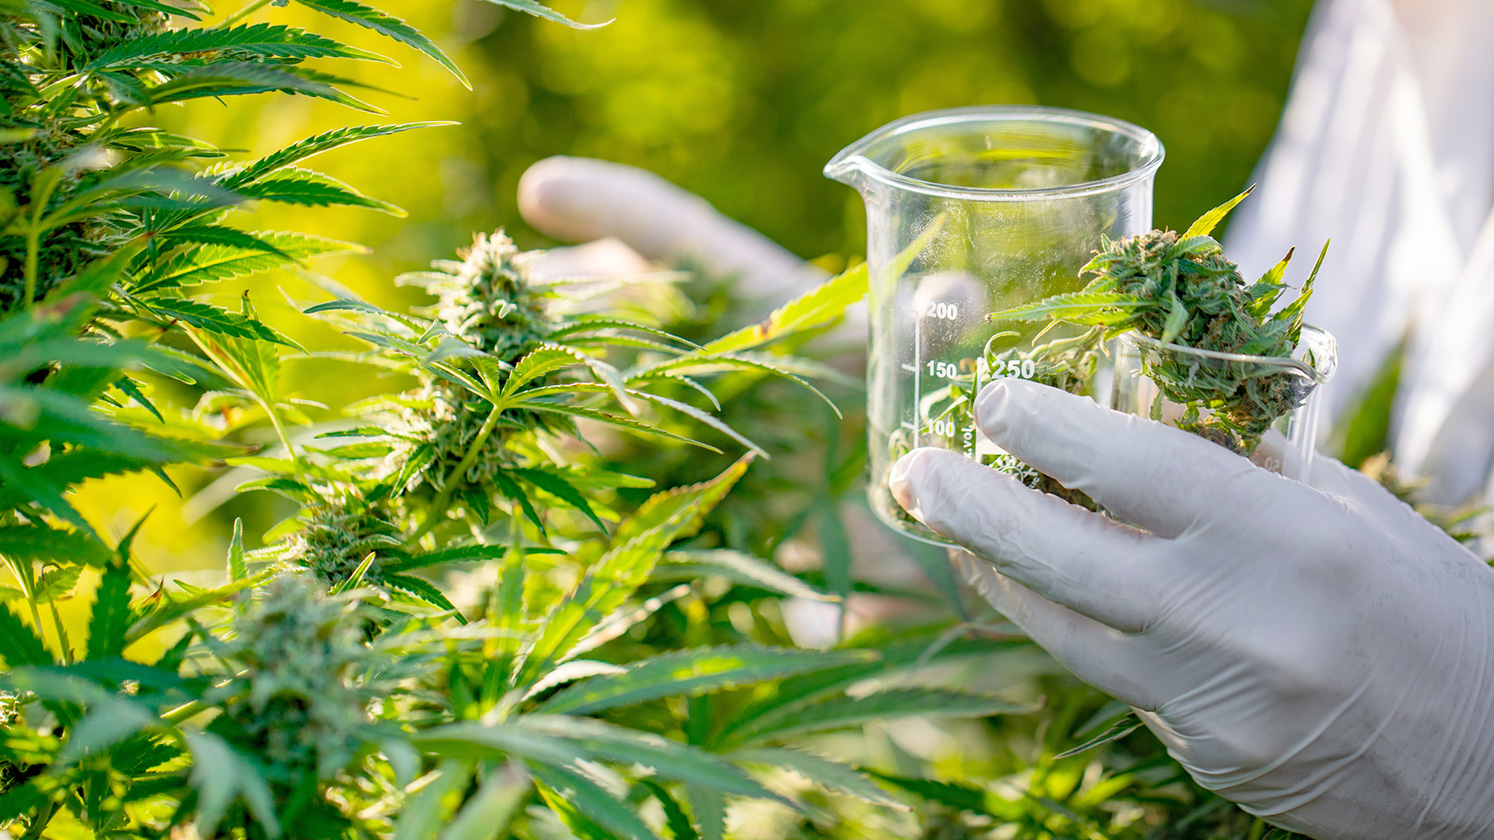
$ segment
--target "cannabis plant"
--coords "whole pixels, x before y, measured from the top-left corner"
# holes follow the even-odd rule
[[[994,354],[986,362],[994,368],[1032,359],[1038,380],[1071,390],[1085,381],[1072,372],[1090,365],[1103,340],[1131,331],[1150,340],[1146,374],[1161,391],[1153,414],[1160,417],[1163,398],[1184,411],[1175,425],[1248,455],[1271,424],[1302,405],[1312,388],[1290,370],[1268,368],[1239,357],[1292,358],[1301,340],[1303,314],[1327,246],[1297,297],[1278,308],[1291,252],[1255,283],[1247,283],[1210,232],[1248,194],[1249,190],[1201,217],[1183,234],[1165,230],[1107,241],[1081,272],[1095,275],[1083,289],[993,314],[988,320],[1043,321],[1089,327],[1077,347],[1071,342],[1052,342],[1027,352]],[[1180,347],[1216,355],[1220,364],[1204,364]]]
[[[247,296],[231,309],[197,297],[221,284],[356,246],[293,232],[247,232],[232,223],[242,202],[398,209],[300,165],[314,155],[419,125],[354,126],[327,131],[250,161],[149,124],[163,104],[271,92],[318,97],[364,111],[354,81],[308,66],[309,59],[382,60],[378,55],[302,29],[253,19],[281,5],[255,0],[212,26],[194,25],[209,9],[144,0],[15,0],[0,7],[6,109],[0,170],[0,554],[15,583],[0,590],[0,830],[15,836],[453,837],[722,837],[728,798],[762,799],[825,821],[823,809],[768,777],[793,772],[881,809],[901,808],[894,794],[857,768],[801,747],[801,738],[901,715],[987,716],[1018,708],[988,693],[878,684],[875,678],[993,649],[1007,640],[933,631],[825,651],[793,650],[774,628],[718,643],[714,634],[662,630],[668,610],[710,613],[727,593],[833,601],[836,596],[759,558],[699,536],[704,519],[764,451],[713,413],[728,375],[767,376],[819,393],[801,374],[821,372],[783,347],[828,325],[866,290],[865,270],[853,270],[776,311],[765,323],[695,342],[608,308],[617,285],[670,282],[668,275],[613,281],[547,277],[501,232],[478,235],[469,251],[404,279],[430,293],[430,305],[408,312],[383,310],[329,283],[335,298],[305,307],[370,348],[342,359],[401,377],[335,417],[313,418],[284,375],[287,361],[314,356],[264,320]],[[234,522],[221,587],[155,581],[131,551],[138,523],[119,540],[96,533],[67,498],[85,480],[177,464],[239,471],[242,493],[277,494],[295,511],[259,541]],[[653,493],[650,478],[601,466],[617,432],[706,449],[700,429],[748,454],[708,481]],[[461,73],[432,42],[397,18],[353,0],[296,0],[301,5],[392,38]],[[84,628],[69,627],[57,605],[97,579]],[[531,0],[499,0],[502,5],[567,22]],[[272,431],[274,445],[256,443],[255,428]]]

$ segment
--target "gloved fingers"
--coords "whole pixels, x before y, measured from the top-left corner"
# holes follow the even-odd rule
[[[604,238],[573,246],[553,248],[538,253],[530,265],[531,275],[543,279],[582,277],[617,278],[645,275],[657,270],[655,266],[627,245],[616,238]]]
[[[1366,515],[1368,522],[1394,533],[1409,536],[1412,540],[1427,539],[1442,540],[1448,538],[1444,531],[1424,518],[1411,507],[1369,476],[1319,452],[1312,458],[1306,484],[1314,489],[1348,503],[1351,507]],[[1293,474],[1294,460],[1301,457],[1286,438],[1274,429],[1263,435],[1252,462],[1285,465],[1287,474]]]
[[[825,277],[824,273],[750,228],[720,214],[703,199],[646,170],[599,160],[559,156],[535,162],[522,176],[518,190],[519,211],[531,225],[550,236],[575,242],[614,236],[649,259],[665,261],[692,260],[714,274],[739,276],[747,289],[766,298],[783,299],[804,290]]]
[[[1188,531],[1239,516],[1262,493],[1280,493],[1279,479],[1222,447],[1186,432],[1100,406],[1091,400],[1027,380],[1007,378],[988,384],[976,399],[976,421],[986,436],[1015,456],[1069,488],[1082,490],[1115,516],[1162,537],[1176,537]]]
[[[945,450],[922,448],[903,456],[890,471],[889,488],[900,504],[928,527],[960,544],[1027,587],[1090,618],[1126,632],[1136,632],[1147,626],[1163,608],[1156,582],[1162,579],[1160,540],[1027,487],[1007,475]]]
[[[1166,702],[1154,680],[1145,679],[1156,670],[1139,640],[1052,602],[998,572],[991,564],[968,552],[951,552],[953,562],[969,583],[999,612],[1015,624],[1062,665],[1087,683],[1135,707],[1154,709]]]
[[[1317,490],[1342,499],[1366,515],[1367,519],[1389,532],[1408,537],[1411,541],[1430,540],[1439,542],[1451,539],[1443,529],[1429,521],[1412,507],[1369,476],[1334,459],[1319,454],[1313,459],[1309,484]]]

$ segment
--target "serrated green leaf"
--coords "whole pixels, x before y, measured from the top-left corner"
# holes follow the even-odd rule
[[[37,697],[56,703],[66,703],[84,707],[86,711],[82,719],[70,726],[66,742],[57,756],[57,765],[65,766],[88,754],[106,750],[144,728],[161,723],[159,719],[147,706],[125,695],[119,694],[75,673],[61,672],[49,667],[21,667],[0,676],[6,689],[34,693]],[[130,673],[150,675],[150,669],[137,666],[128,669]]]
[[[540,783],[539,791],[542,797],[564,824],[582,840],[661,840],[635,812],[581,773],[558,766],[532,764],[529,769]]]
[[[560,476],[541,468],[513,468],[507,471],[513,475],[556,497],[566,504],[582,512],[600,529],[605,532],[606,526],[592,508],[589,502],[579,491]]]
[[[399,133],[415,129],[456,125],[457,123],[446,121],[432,121],[397,124],[354,126],[335,129],[306,138],[268,155],[222,177],[219,182],[224,188],[232,190],[255,181],[282,168],[328,151],[365,140]]]
[[[248,577],[247,567],[244,556],[243,531],[242,518],[235,517],[227,558],[229,581],[241,581]]]
[[[1031,643],[1020,635],[1007,637],[968,636],[958,624],[951,627],[937,626],[890,634],[886,631],[862,634],[847,641],[852,648],[875,650],[881,657],[873,663],[853,664],[788,678],[764,696],[739,711],[717,736],[722,743],[735,742],[740,731],[750,727],[765,729],[772,728],[777,720],[802,708],[835,697],[857,683],[872,677],[887,677],[899,670],[963,656],[988,655],[994,652]]]
[[[221,606],[227,603],[240,592],[258,585],[267,577],[267,573],[262,572],[254,576],[214,589],[188,593],[183,597],[172,594],[163,593],[143,605],[140,613],[126,634],[126,647],[151,632],[169,625],[187,615],[209,606]]]
[[[1113,323],[1128,317],[1126,310],[1150,307],[1155,302],[1145,297],[1125,295],[1113,292],[1095,292],[1086,289],[1066,294],[1062,294],[988,315],[987,320],[992,323],[1007,320],[1023,321],[1060,320],[1084,325]]]
[[[470,91],[472,85],[452,60],[425,36],[402,20],[354,0],[296,0],[302,5],[331,16],[359,25],[401,42],[429,56],[446,68]]]
[[[245,198],[308,206],[355,206],[373,209],[398,217],[407,215],[402,209],[390,203],[368,197],[343,182],[310,170],[286,167],[238,188],[237,192]]]
[[[181,443],[156,437],[112,420],[73,395],[42,388],[0,386],[0,408],[12,412],[11,417],[35,418],[25,428],[45,431],[44,437],[55,444],[65,442],[121,457],[132,457],[158,463],[165,463],[186,458]]]
[[[869,803],[907,811],[909,807],[874,782],[872,778],[853,767],[800,749],[782,748],[754,748],[735,750],[727,757],[739,762],[763,764],[788,769],[800,774],[811,781],[826,788],[843,792]]]
[[[594,409],[558,403],[536,401],[523,403],[523,407],[527,410],[564,415],[588,420],[616,427],[625,431],[645,436],[659,437],[699,447],[719,454],[721,450],[713,446],[638,421],[626,416],[616,415]]]
[[[955,783],[934,781],[879,773],[872,771],[871,775],[926,800],[939,803],[956,810],[994,816],[987,804],[987,792],[973,786]]]
[[[710,574],[722,576],[738,584],[766,589],[785,596],[824,602],[837,602],[839,597],[817,589],[799,578],[761,559],[743,552],[725,549],[696,551],[674,551],[666,553],[659,571],[667,571],[668,567],[679,566],[684,574],[693,577]]]
[[[545,524],[533,503],[520,485],[506,472],[499,471],[493,473],[490,477],[492,483],[498,494],[515,502],[519,505],[525,517],[542,535],[546,533]]]
[[[219,62],[207,65],[187,68],[166,81],[147,89],[147,104],[152,107],[199,98],[259,93],[275,91],[295,93],[326,99],[363,110],[373,110],[307,71],[300,71],[288,66],[254,62]]]
[[[548,616],[543,630],[526,656],[523,683],[533,682],[576,644],[607,615],[621,606],[646,579],[672,541],[693,535],[706,517],[744,473],[751,457],[744,458],[710,481],[657,494],[644,503],[635,515],[622,521],[616,528],[608,550]]]
[[[46,462],[30,467],[19,466],[17,470],[23,470],[34,480],[43,480],[56,492],[61,493],[63,489],[92,479],[138,471],[148,466],[148,462],[138,458],[88,451],[70,451],[52,455]],[[19,507],[32,497],[11,483],[8,474],[6,483],[0,485],[0,507]],[[0,458],[0,466],[7,460]]]
[[[92,565],[102,565],[113,556],[113,552],[99,541],[83,533],[59,530],[39,524],[0,526],[0,553],[14,561],[83,562]]]
[[[1192,224],[1182,236],[1180,240],[1186,240],[1194,237],[1210,235],[1218,224],[1230,211],[1252,193],[1255,188],[1253,184],[1243,192],[1225,203],[1207,212]]]
[[[700,695],[781,677],[877,659],[876,654],[869,651],[822,651],[740,645],[694,649],[666,654],[629,664],[623,673],[594,677],[559,693],[542,705],[544,712],[592,715],[600,711],[671,696]]]
[[[1135,716],[1134,712],[1128,709],[1113,723],[1099,734],[1072,748],[1054,756],[1054,760],[1060,760],[1074,756],[1118,740],[1140,729],[1144,724]]]
[[[33,597],[39,604],[58,600],[71,595],[83,571],[83,565],[72,562],[72,558],[68,558],[69,565],[48,568],[37,581]]]
[[[180,321],[207,332],[243,339],[272,342],[289,346],[294,346],[290,341],[262,322],[203,302],[182,298],[157,297],[150,300],[148,307],[162,316]]]
[[[754,442],[740,433],[716,416],[688,404],[649,392],[636,389],[625,389],[623,393],[628,397],[662,406],[686,415],[695,421],[718,431],[745,447],[752,455],[768,458],[767,452]],[[548,391],[577,393],[596,392],[601,390],[614,391],[612,387],[586,383],[579,383],[554,386],[550,389],[538,389],[525,393],[530,395]],[[534,403],[525,402],[525,407],[534,407]]]
[[[501,559],[509,549],[502,546],[480,545],[472,545],[441,550],[413,556],[407,556],[385,561],[382,567],[385,571],[402,572],[450,563],[482,560]]]
[[[375,53],[351,47],[326,37],[299,28],[263,23],[226,27],[177,29],[132,39],[100,54],[81,69],[89,71],[121,67],[134,67],[147,58],[228,50],[271,58],[312,58],[335,57],[391,62]]]
[[[187,331],[189,335],[215,364],[237,385],[252,394],[266,412],[275,415],[280,404],[279,380],[281,367],[280,353],[276,343],[242,338],[221,333],[213,333],[195,328]],[[257,321],[257,314],[247,295],[241,301],[241,314],[244,318]]]
[[[699,345],[661,329],[635,321],[602,315],[588,315],[573,318],[547,334],[547,339],[552,342],[557,342],[561,339],[601,331],[621,331],[640,332],[692,349],[698,349]]]
[[[272,243],[251,233],[223,225],[195,224],[175,228],[160,234],[159,239],[166,248],[175,247],[179,244],[212,245],[230,246],[248,251],[261,251],[293,261],[294,258]]]
[[[35,467],[27,468],[23,462],[10,457],[0,457],[0,490],[16,497],[20,506],[32,502],[85,534],[91,534],[91,528],[83,517],[64,497],[65,488],[52,481]]]
[[[310,257],[344,253],[357,253],[367,250],[355,244],[304,234],[273,232],[254,232],[254,236],[274,247],[278,252],[269,252],[258,246],[212,245],[186,252],[153,269],[131,286],[130,291],[137,295],[159,290],[234,280],[267,271],[285,268]]]
[[[482,760],[513,756],[547,764],[565,764],[577,758],[652,768],[658,777],[704,785],[726,793],[783,801],[730,763],[691,745],[592,719],[558,715],[529,714],[492,725],[460,723],[437,727],[412,738],[416,744],[445,756]]]
[[[942,689],[915,688],[886,690],[859,697],[841,696],[807,705],[766,722],[748,725],[738,734],[745,741],[777,740],[788,736],[859,726],[869,722],[901,717],[926,716],[978,717],[1032,711],[1030,707],[986,695]]]
[[[1326,241],[1315,263],[1314,267],[1306,280],[1298,297],[1280,311],[1272,320],[1288,322],[1288,335],[1295,341],[1301,330],[1305,308],[1312,295],[1316,279],[1321,269],[1332,240]]]
[[[133,618],[130,608],[130,572],[127,564],[121,560],[110,564],[105,570],[95,594],[95,599],[89,622],[86,658],[90,660],[121,655],[124,649],[125,634]]]
[[[500,395],[505,398],[512,396],[523,386],[557,371],[570,367],[585,364],[586,358],[585,354],[571,348],[547,343],[525,354],[515,365],[513,370],[505,380]]]
[[[745,350],[760,346],[785,336],[824,325],[842,315],[845,308],[865,297],[868,289],[869,277],[867,264],[863,263],[823,283],[776,310],[765,321],[741,329],[706,344],[692,354],[704,356]]]
[[[456,610],[455,606],[433,585],[422,579],[407,575],[399,574],[390,574],[382,577],[383,581],[390,586],[414,596],[425,602],[444,610],[451,611],[456,619],[461,623],[466,623],[465,619]]]
[[[595,29],[611,24],[611,20],[597,24],[585,24],[577,22],[534,0],[485,0],[491,3],[516,10],[548,20],[560,23],[573,28],[585,30]]]
[[[630,381],[644,377],[652,377],[683,370],[690,373],[709,372],[715,369],[740,369],[751,370],[786,379],[809,391],[827,405],[839,417],[841,411],[828,396],[789,367],[797,361],[786,357],[780,360],[769,354],[721,353],[718,354],[685,356],[646,366],[637,373],[630,377]],[[816,373],[834,373],[833,369],[828,370],[816,370]]]
[[[115,387],[121,391],[130,399],[153,415],[160,422],[165,424],[165,418],[149,398],[145,394],[139,383],[127,376],[123,376],[115,382]]]
[[[493,840],[506,835],[509,824],[520,808],[532,787],[527,774],[519,764],[510,762],[487,773],[478,786],[476,791],[440,834],[438,840]]]
[[[25,666],[51,666],[55,661],[36,632],[7,606],[0,605],[0,659],[8,669],[13,670]]]

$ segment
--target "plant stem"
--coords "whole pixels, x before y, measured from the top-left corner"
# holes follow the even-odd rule
[[[259,399],[260,403],[265,409],[280,442],[284,446],[298,480],[310,489],[310,485],[306,482],[301,462],[291,441],[281,421],[273,407],[267,400]]]
[[[30,309],[34,303],[37,281],[38,266],[39,236],[36,226],[32,225],[26,231],[26,251],[24,263],[24,293],[23,304],[26,309]]]
[[[64,665],[72,665],[71,653],[60,614],[54,598],[48,602],[54,622],[54,626],[58,637],[58,643]]]
[[[39,638],[44,638],[43,623],[36,603],[34,583],[30,575],[31,570],[29,566],[23,568],[20,561],[9,556],[3,556],[3,560],[20,587],[28,605],[35,630]],[[63,641],[59,635],[59,648]]]
[[[440,492],[427,509],[425,519],[406,543],[406,549],[414,549],[423,536],[433,530],[444,516],[449,507],[452,495],[457,484],[476,461],[501,416],[501,410],[495,404],[461,461],[448,474],[443,480]]]
[[[210,705],[200,700],[194,700],[172,709],[161,715],[161,720],[171,724],[179,724],[208,709]]]
[[[242,8],[231,14],[218,24],[216,28],[226,28],[246,18],[255,12],[269,4],[273,0],[253,0]]]

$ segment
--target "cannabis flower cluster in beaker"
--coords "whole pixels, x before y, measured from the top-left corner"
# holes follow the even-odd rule
[[[1135,331],[1118,336],[1115,347],[1115,369],[1111,397],[1111,408],[1167,423],[1198,435],[1251,458],[1265,468],[1297,480],[1307,481],[1313,456],[1319,415],[1317,388],[1332,378],[1337,362],[1337,342],[1328,332],[1305,324],[1292,357],[1259,356],[1212,351],[1163,342]],[[1263,436],[1273,430],[1285,437],[1285,446],[1259,446]]]
[[[906,515],[887,490],[887,472],[899,457],[917,446],[940,446],[983,461],[1004,454],[977,432],[969,411],[969,396],[994,377],[1011,376],[1042,379],[1045,372],[1035,364],[993,367],[983,362],[997,329],[986,321],[986,314],[1080,288],[1079,271],[1106,237],[1114,239],[1150,229],[1153,177],[1165,154],[1157,137],[1139,127],[1105,117],[1046,108],[989,107],[930,112],[893,122],[844,149],[825,168],[828,176],[858,188],[868,209],[868,264],[871,276],[868,375],[870,498],[876,515],[906,534],[930,542],[948,542]],[[999,339],[1014,348],[1031,347],[1041,327],[1022,324]],[[1060,326],[1043,340],[1076,336],[1081,331]]]

